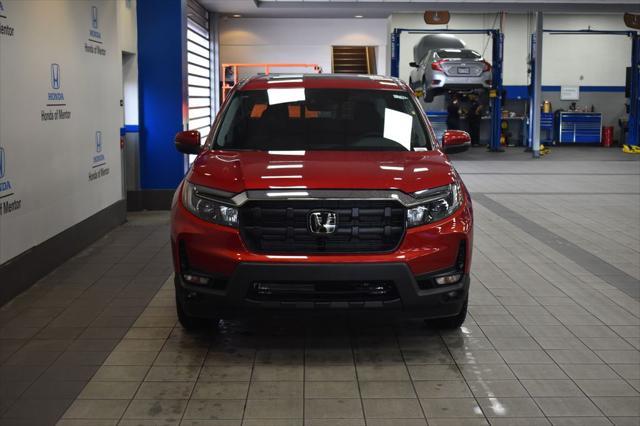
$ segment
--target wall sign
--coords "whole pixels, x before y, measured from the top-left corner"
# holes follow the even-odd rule
[[[99,11],[98,6],[92,5],[90,9],[91,13],[90,23],[89,36],[86,42],[85,41],[84,49],[86,53],[102,56],[106,56],[106,49],[103,48],[102,34],[99,28]]]
[[[576,101],[580,99],[580,90],[579,86],[561,86],[560,97],[561,100],[570,101]]]
[[[65,120],[71,118],[71,112],[66,107],[67,105],[64,94],[61,90],[62,79],[61,72],[61,66],[57,63],[52,63],[50,66],[50,90],[47,95],[47,101],[43,110],[41,108],[41,121],[45,122],[50,121]]]
[[[8,13],[2,0],[0,0],[0,36],[13,37],[15,33],[15,28],[8,24]]]
[[[425,22],[429,25],[441,25],[448,24],[450,20],[450,13],[447,11],[424,11],[424,18]]]

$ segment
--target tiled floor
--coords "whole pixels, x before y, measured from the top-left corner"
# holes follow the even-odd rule
[[[176,323],[170,269],[166,213],[139,214],[0,310],[0,424],[5,425],[294,425],[434,425],[640,425],[640,162],[613,157],[606,160],[455,161],[475,199],[476,232],[470,310],[466,324],[458,331],[438,333],[417,322],[350,321],[344,318],[222,322],[219,333],[186,334]]]

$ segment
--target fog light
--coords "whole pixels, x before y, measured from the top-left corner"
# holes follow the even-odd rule
[[[209,282],[209,278],[207,277],[200,276],[189,274],[183,274],[183,280],[187,282],[192,284],[203,285],[207,285]]]
[[[461,274],[452,274],[454,275],[449,275],[440,277],[436,277],[435,280],[436,284],[440,285],[444,285],[457,283],[460,279],[461,278]]]
[[[263,283],[257,282],[253,284],[254,290],[255,290],[257,294],[264,295],[268,295],[272,294],[272,290],[270,285]]]

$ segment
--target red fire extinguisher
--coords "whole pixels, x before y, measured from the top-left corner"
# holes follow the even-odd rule
[[[613,143],[613,132],[614,128],[612,126],[602,127],[602,141],[601,145],[604,147],[611,147]]]

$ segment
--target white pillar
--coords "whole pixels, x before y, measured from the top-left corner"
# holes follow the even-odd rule
[[[542,102],[542,80],[542,60],[543,38],[543,14],[539,10],[536,14],[536,28],[535,35],[536,41],[535,46],[534,59],[535,63],[534,78],[535,83],[534,88],[532,107],[533,107],[533,130],[532,153],[534,158],[540,158],[540,127],[541,113],[540,106]]]

